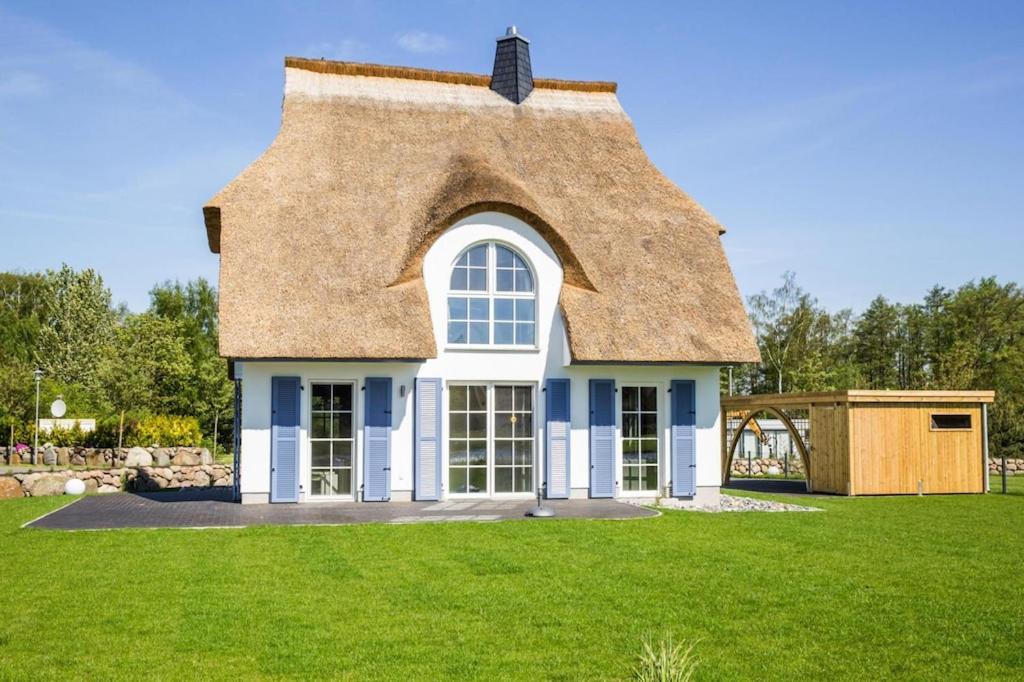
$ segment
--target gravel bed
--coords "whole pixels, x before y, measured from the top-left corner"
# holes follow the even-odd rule
[[[822,509],[788,503],[722,494],[718,506],[706,505],[697,506],[672,498],[662,498],[659,507],[692,511],[716,513],[721,512],[807,512],[822,511]]]

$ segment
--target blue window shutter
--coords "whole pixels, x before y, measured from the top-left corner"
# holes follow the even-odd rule
[[[301,386],[299,377],[273,376],[272,380],[271,479],[270,502],[299,502],[299,443],[301,403]]]
[[[547,379],[546,386],[546,466],[545,473],[547,498],[568,498],[570,494],[570,447],[571,425],[570,394],[570,380],[566,378]]]
[[[615,495],[615,380],[599,379],[590,379],[590,496],[596,498],[609,498]]]
[[[392,378],[366,378],[365,383],[365,415],[364,428],[363,501],[387,501],[390,497],[390,446],[392,422]]]
[[[696,422],[695,383],[691,380],[674,380],[672,384],[671,415],[672,495],[676,497],[696,495]]]
[[[440,378],[416,378],[414,395],[415,407],[414,435],[415,443],[415,500],[440,500],[441,478],[441,405],[442,383]]]

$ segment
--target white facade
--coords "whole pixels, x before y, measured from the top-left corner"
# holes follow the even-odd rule
[[[311,496],[311,387],[318,382],[353,382],[354,469],[351,499],[358,499],[362,477],[364,408],[362,388],[367,377],[392,378],[391,500],[413,499],[414,436],[413,389],[416,377],[442,379],[442,499],[460,496],[449,490],[448,403],[449,387],[464,384],[532,386],[534,485],[544,477],[544,381],[549,378],[568,378],[571,383],[571,497],[589,496],[589,379],[613,379],[616,385],[616,496],[654,497],[654,491],[627,491],[622,484],[622,399],[624,386],[654,386],[657,398],[658,489],[663,493],[670,479],[670,381],[691,379],[695,384],[697,497],[710,500],[717,496],[720,483],[719,367],[698,365],[572,365],[558,300],[563,274],[559,259],[542,237],[525,223],[504,214],[482,213],[464,219],[445,232],[426,253],[423,269],[439,356],[420,362],[236,361],[236,376],[242,380],[242,426],[240,486],[243,502],[265,502],[269,500],[271,468],[271,377],[299,376],[302,384],[299,448],[300,500],[331,499]],[[524,347],[484,348],[448,344],[448,294],[453,265],[468,247],[485,242],[506,245],[522,256],[532,270],[536,305],[536,344]],[[492,497],[533,497],[532,491],[505,493],[487,492]],[[493,481],[493,451],[488,451],[489,480]]]

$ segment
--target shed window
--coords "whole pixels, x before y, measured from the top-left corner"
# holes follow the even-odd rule
[[[931,428],[934,430],[968,430],[972,428],[971,419],[971,414],[931,414]]]
[[[499,243],[485,243],[472,246],[461,254],[453,266],[449,287],[447,340],[450,345],[490,346],[534,346],[536,342],[536,301],[534,277],[524,258],[509,247]]]

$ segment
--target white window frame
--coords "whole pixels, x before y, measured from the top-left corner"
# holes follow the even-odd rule
[[[617,381],[615,402],[616,416],[616,465],[615,476],[617,497],[628,497],[649,498],[661,495],[665,485],[667,440],[665,432],[668,421],[667,403],[671,399],[666,382],[648,381],[627,381]],[[657,487],[653,490],[625,490],[623,478],[623,455],[624,425],[622,406],[622,396],[626,387],[652,387],[656,389],[657,408],[656,412],[657,420],[656,426],[658,455],[657,460]]]
[[[303,395],[304,412],[303,419],[306,425],[302,446],[303,461],[302,466],[303,477],[302,498],[303,502],[323,502],[354,501],[358,499],[361,485],[359,475],[361,468],[363,420],[359,406],[360,382],[357,378],[312,378],[305,381]],[[353,438],[352,477],[351,494],[324,496],[312,494],[312,387],[317,384],[346,384],[352,386]]]
[[[538,417],[538,383],[533,381],[485,381],[460,380],[447,382],[443,403],[443,465],[442,482],[443,498],[448,499],[534,499],[538,485],[540,469],[544,464],[540,450],[542,426]],[[530,386],[533,421],[532,435],[533,439],[533,462],[532,489],[527,492],[495,492],[494,464],[495,460],[494,438],[495,430],[495,410],[494,389],[499,386]],[[487,398],[487,433],[486,437],[487,477],[487,491],[480,493],[454,493],[449,490],[449,460],[450,393],[448,389],[467,386],[485,386]]]
[[[445,350],[457,351],[466,350],[500,350],[506,352],[534,352],[540,349],[538,310],[540,295],[536,269],[524,253],[520,249],[508,242],[496,239],[490,239],[475,242],[462,249],[450,264],[447,272],[446,291],[444,302],[445,323],[444,328]],[[449,312],[449,298],[486,299],[489,306],[488,337],[491,341],[487,344],[471,343],[455,343],[448,340]],[[533,307],[534,340],[532,344],[494,344],[495,302],[496,298],[519,300],[532,300]],[[451,276],[458,262],[465,254],[482,245],[486,245],[487,261],[487,289],[483,291],[458,290],[451,288]],[[497,245],[508,249],[521,259],[530,275],[533,292],[506,292],[497,290],[497,272],[496,249]],[[467,339],[469,333],[467,325]]]

